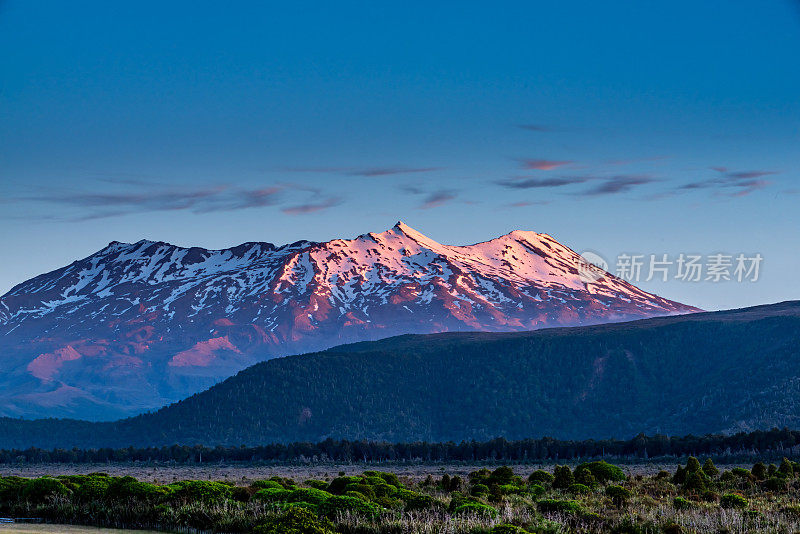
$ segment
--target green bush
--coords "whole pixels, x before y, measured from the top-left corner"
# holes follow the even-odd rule
[[[497,516],[498,512],[494,507],[474,502],[469,502],[457,507],[454,511],[454,515],[474,515],[489,518],[493,518]]]
[[[28,483],[29,479],[13,476],[8,477],[0,477],[0,501],[4,501],[6,502],[18,499],[21,494],[22,490]]]
[[[678,496],[673,499],[673,507],[677,510],[687,510],[693,508],[693,503],[687,499],[683,497]]]
[[[231,486],[218,482],[194,480],[188,480],[171,484],[167,487],[171,492],[170,497],[174,500],[189,502],[220,503],[231,498],[232,492]]]
[[[340,495],[347,491],[347,486],[351,484],[361,484],[364,479],[360,477],[356,476],[341,476],[332,480],[327,489],[327,491],[331,493]]]
[[[310,511],[297,507],[292,507],[279,516],[271,519],[266,523],[258,526],[253,530],[253,534],[334,534],[334,527],[329,521],[320,518]]]
[[[406,511],[420,510],[432,508],[435,500],[430,496],[425,494],[420,493],[416,493],[411,496],[403,499],[406,503],[405,507]]]
[[[68,496],[71,492],[67,486],[57,479],[48,477],[43,477],[30,480],[22,487],[21,494],[22,500],[34,503],[43,503],[49,498],[56,496]]]
[[[518,526],[507,524],[501,524],[495,526],[490,530],[490,534],[527,534],[526,530]]]
[[[397,487],[401,486],[399,479],[396,474],[387,472],[371,471],[365,471],[363,474],[368,477],[379,477],[387,484]]]
[[[315,489],[319,489],[327,491],[328,486],[328,482],[320,480],[310,479],[304,482],[305,485]]]
[[[282,484],[276,481],[272,480],[255,480],[251,485],[251,487],[262,489],[284,489]]]
[[[720,500],[720,506],[723,508],[731,508],[744,509],[748,507],[748,502],[746,498],[738,494],[730,493],[722,496]]]
[[[102,477],[89,477],[75,490],[74,495],[77,500],[84,503],[87,503],[104,499],[112,480],[110,478]]]
[[[554,513],[579,514],[583,512],[583,508],[577,501],[569,500],[546,499],[538,501],[537,506],[540,512],[545,513]]]
[[[164,496],[168,490],[160,486],[139,481],[131,476],[112,478],[106,491],[106,498],[110,500],[120,501],[139,500],[144,500],[149,501],[156,500]]]
[[[754,464],[751,470],[751,473],[755,479],[760,481],[767,479],[767,468],[765,464],[761,462],[756,462],[758,463]]]
[[[535,471],[528,476],[528,481],[532,483],[545,484],[552,484],[554,478],[553,474],[546,471],[540,469]]]
[[[610,485],[606,487],[605,494],[610,497],[612,501],[616,506],[620,507],[624,505],[630,498],[632,494],[630,490],[621,486],[617,485]]]
[[[568,466],[556,466],[554,470],[554,479],[552,485],[553,488],[560,489],[565,489],[575,482],[574,477],[572,472]]]
[[[619,467],[604,461],[597,461],[593,462],[580,464],[575,470],[588,469],[598,482],[604,484],[611,481],[622,481],[626,479],[624,472]]]
[[[545,488],[541,485],[537,484],[531,484],[533,485],[529,486],[528,491],[534,498],[536,498],[542,495],[546,492]]]
[[[699,470],[697,471],[687,473],[686,479],[684,485],[684,489],[692,491],[704,491],[706,488],[706,482],[704,477]]]
[[[477,496],[488,495],[489,491],[489,487],[484,484],[474,484],[470,489],[471,495]]]
[[[701,465],[699,461],[695,456],[691,456],[687,459],[686,468],[687,473],[692,473],[700,471],[702,469]]]
[[[369,517],[376,517],[380,510],[376,505],[361,499],[349,496],[341,496],[333,495],[318,507],[321,515],[334,519],[337,515],[347,513]]]
[[[793,463],[789,460],[784,457],[778,469],[780,475],[788,478],[792,478],[795,475]]]
[[[493,484],[502,485],[506,485],[511,484],[514,480],[514,473],[511,467],[505,466],[496,468],[489,477],[489,485]]]
[[[287,501],[290,502],[306,502],[318,505],[320,504],[332,496],[332,494],[326,491],[313,488],[302,488],[300,489],[292,490],[288,496]]]
[[[571,485],[567,488],[567,492],[578,495],[583,495],[588,494],[592,491],[587,485],[576,483]]]
[[[349,483],[345,488],[344,493],[355,492],[359,493],[366,496],[370,500],[375,497],[375,493],[372,486],[364,483]]]
[[[705,461],[702,467],[702,472],[709,477],[714,478],[719,474],[719,470],[716,467],[710,458]]]
[[[762,486],[768,491],[778,492],[782,491],[786,491],[788,487],[787,481],[783,478],[777,476],[768,479],[762,483]]]
[[[269,488],[260,490],[254,494],[253,499],[269,502],[280,502],[287,501],[292,493],[292,490],[288,490],[283,488]]]

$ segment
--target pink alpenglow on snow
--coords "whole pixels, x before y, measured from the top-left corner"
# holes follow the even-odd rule
[[[112,243],[91,256],[18,285],[0,299],[0,416],[65,416],[99,419],[117,417],[156,408],[199,391],[254,363],[274,357],[325,349],[336,345],[402,334],[456,331],[515,331],[557,326],[584,325],[698,311],[692,307],[648,293],[602,270],[586,278],[582,257],[547,234],[519,230],[486,242],[466,246],[441,244],[401,222],[387,231],[321,243],[302,241],[282,246],[250,242],[224,250],[178,247],[162,242]],[[55,412],[30,401],[34,393],[42,398],[65,387],[74,392]]]

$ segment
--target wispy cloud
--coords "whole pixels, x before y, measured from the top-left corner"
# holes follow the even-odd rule
[[[522,168],[530,170],[551,170],[574,163],[571,161],[563,161],[543,159],[523,159],[519,160]]]
[[[677,189],[680,191],[688,191],[706,189],[714,189],[718,194],[722,194],[726,196],[737,197],[746,196],[754,192],[768,187],[773,182],[763,179],[764,177],[777,174],[777,171],[763,170],[732,171],[726,167],[717,166],[710,168],[718,174],[711,178],[692,182],[681,185]]]
[[[331,197],[317,202],[311,202],[290,206],[282,209],[283,213],[291,215],[303,215],[323,211],[338,205],[341,203],[341,199],[335,197]]]
[[[497,184],[510,189],[520,189],[551,188],[587,182],[590,178],[577,176],[578,177],[568,177],[546,178],[541,179],[535,178],[522,178],[496,181]]]
[[[442,169],[439,167],[419,167],[397,166],[383,166],[379,167],[293,167],[282,169],[288,172],[307,173],[340,174],[352,176],[369,177],[376,177],[403,174],[424,173],[436,171]]]
[[[528,207],[536,205],[544,205],[549,204],[549,201],[521,201],[517,202],[510,203],[505,205],[505,207],[512,208],[521,208]]]
[[[160,188],[149,186],[143,189],[133,182],[123,184],[137,187],[136,191],[92,193],[80,192],[60,192],[22,197],[17,200],[53,205],[80,210],[78,215],[67,216],[62,220],[81,221],[106,218],[141,213],[167,211],[186,211],[196,213],[206,213],[257,208],[278,204],[283,188],[276,186],[252,189],[236,188],[224,185],[202,187]]]
[[[432,172],[441,169],[437,167],[414,168],[402,167],[382,167],[380,168],[369,168],[352,170],[348,174],[353,176],[374,177],[400,174],[423,173]]]
[[[457,195],[451,190],[439,190],[429,194],[420,207],[420,209],[430,209],[439,207],[455,199]]]
[[[603,181],[594,187],[576,194],[580,196],[598,196],[611,195],[625,193],[639,186],[655,182],[654,178],[648,175],[616,175],[616,176],[597,178]]]

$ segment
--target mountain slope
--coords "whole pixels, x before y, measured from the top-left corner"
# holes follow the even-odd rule
[[[519,231],[473,246],[442,245],[400,222],[387,232],[321,243],[303,241],[279,247],[268,243],[248,243],[220,251],[178,247],[163,242],[113,243],[89,257],[16,286],[0,300],[0,415],[35,417],[52,416],[109,419],[153,409],[200,391],[250,365],[273,357],[328,348],[335,345],[402,334],[456,331],[516,331],[552,326],[583,325],[694,311],[698,310],[648,293],[596,268],[587,276],[582,257],[545,234]]]
[[[640,432],[684,435],[800,425],[800,301],[768,306],[575,328],[562,328],[516,333],[455,333],[407,336],[346,346],[319,353],[276,359],[256,365],[198,395],[153,413],[112,423],[90,423],[74,421],[0,419],[0,447],[115,447],[181,444],[232,445],[303,441],[318,442],[329,437],[413,442],[551,436],[563,439],[629,437]]]

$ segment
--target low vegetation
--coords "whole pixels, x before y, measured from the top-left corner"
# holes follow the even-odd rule
[[[203,532],[277,534],[377,534],[448,532],[470,534],[580,533],[647,534],[711,533],[720,534],[747,532],[788,533],[800,531],[800,464],[784,459],[778,464],[757,463],[750,468],[718,469],[712,461],[691,457],[674,472],[661,471],[651,476],[627,475],[620,467],[601,461],[527,472],[505,466],[479,469],[464,477],[444,473],[419,480],[400,479],[396,474],[377,471],[300,481],[278,476],[241,486],[226,482],[189,480],[160,485],[99,473],[35,478],[0,477],[0,516],[35,517],[48,522],[164,530],[193,529]]]

